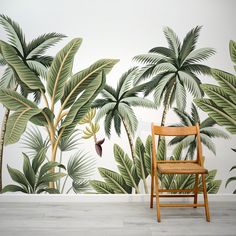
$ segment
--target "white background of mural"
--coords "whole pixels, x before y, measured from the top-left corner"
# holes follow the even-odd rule
[[[121,60],[108,76],[106,81],[110,85],[115,86],[121,74],[133,65],[132,59],[135,55],[143,53],[156,46],[167,46],[162,29],[165,25],[171,27],[178,35],[182,39],[189,30],[197,25],[203,25],[197,47],[214,47],[218,53],[205,63],[210,66],[234,73],[228,50],[228,44],[230,39],[236,40],[235,18],[236,0],[200,0],[196,1],[184,0],[180,1],[172,0],[121,0],[117,1],[105,0],[69,0],[65,1],[47,0],[36,1],[24,0],[19,1],[7,0],[0,0],[1,8],[0,13],[7,15],[20,24],[28,40],[46,32],[56,32],[66,34],[68,37],[49,51],[52,56],[73,37],[82,37],[84,41],[78,53],[79,59],[75,58],[74,70],[79,71],[100,58],[117,58]],[[225,182],[230,175],[229,170],[236,162],[235,152],[230,151],[232,147],[236,148],[236,136],[229,140],[215,139],[217,151],[216,157],[204,148],[204,154],[206,158],[206,167],[210,169],[218,169],[216,179],[223,179],[219,193],[231,193],[235,189],[233,183],[229,185],[227,189],[224,188]],[[128,141],[125,135],[118,137],[112,132],[110,142],[107,138],[103,147],[103,158],[96,156],[93,140],[82,140],[83,143],[78,145],[78,149],[85,150],[95,157],[97,167],[101,166],[116,170],[113,154],[113,143],[117,143],[129,153]],[[19,143],[5,147],[3,170],[3,186],[11,182],[6,166],[7,164],[21,170],[22,163],[21,154],[23,146]],[[144,140],[150,132],[150,123],[154,121],[160,123],[162,107],[157,110],[135,109],[139,122],[137,134]],[[177,117],[169,111],[167,120],[167,124],[178,122]],[[201,76],[202,83],[215,83],[214,79]],[[102,127],[97,138],[106,137]],[[5,39],[4,32],[0,31],[0,39]],[[1,105],[0,112],[0,120],[2,120],[3,110]],[[202,120],[207,116],[199,110]],[[93,178],[100,179],[98,172]],[[190,104],[186,111],[190,110]]]

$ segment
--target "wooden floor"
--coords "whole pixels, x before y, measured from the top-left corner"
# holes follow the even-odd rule
[[[0,236],[37,236],[41,235],[54,236],[85,236],[118,236],[131,235],[138,236],[161,235],[165,236],[170,235],[180,236],[189,235],[194,235],[198,236],[203,235],[236,235],[236,204],[231,202],[214,202],[210,204],[211,218],[211,223],[206,222],[204,216],[203,208],[196,209],[190,208],[162,208],[161,214],[162,218],[162,223],[156,223],[156,213],[155,209],[149,209],[148,203],[55,203],[0,203]]]

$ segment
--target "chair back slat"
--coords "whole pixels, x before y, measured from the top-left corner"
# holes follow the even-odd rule
[[[196,135],[197,133],[197,128],[196,126],[182,127],[168,127],[160,126],[153,124],[152,128],[155,135],[164,136],[179,136]]]

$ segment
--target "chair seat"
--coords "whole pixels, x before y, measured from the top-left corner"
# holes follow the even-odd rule
[[[159,172],[159,173],[164,174],[207,174],[208,172],[209,171],[198,164],[196,163],[159,163],[161,164],[157,164],[157,168]]]

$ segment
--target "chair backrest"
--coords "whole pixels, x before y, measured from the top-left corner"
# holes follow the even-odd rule
[[[173,127],[159,126],[154,123],[152,123],[152,161],[154,164],[154,168],[156,168],[156,164],[157,160],[156,159],[156,147],[155,137],[156,135],[161,136],[184,136],[195,135],[197,139],[197,159],[193,161],[185,161],[188,162],[194,162],[200,164],[202,167],[203,165],[202,154],[202,148],[200,138],[200,133],[199,126],[197,123],[195,126],[177,127]],[[168,161],[163,160],[159,162],[171,162],[169,159]],[[177,161],[171,161],[174,162],[179,162]],[[183,162],[183,160],[180,161]]]

